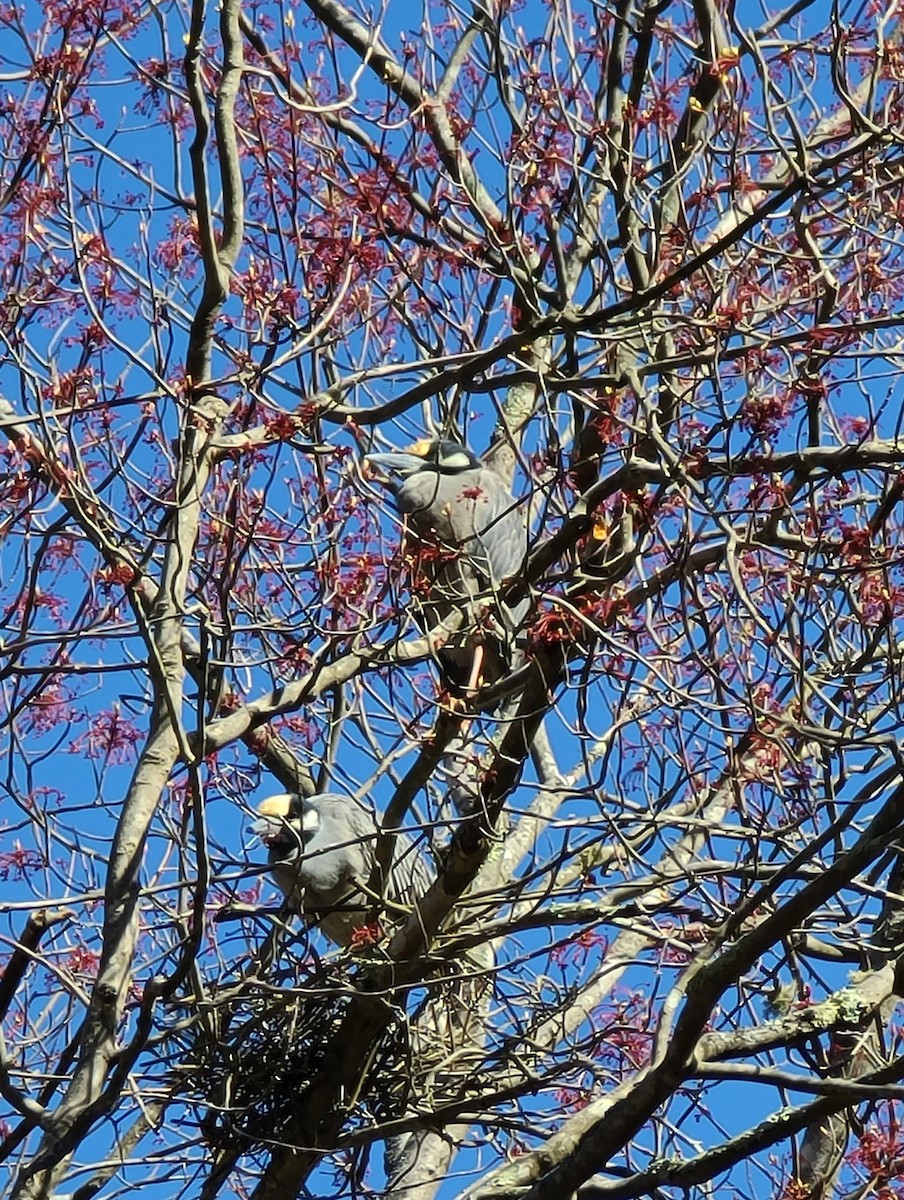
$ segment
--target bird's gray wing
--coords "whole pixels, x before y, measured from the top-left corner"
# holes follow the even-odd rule
[[[480,472],[479,486],[487,501],[476,510],[475,539],[486,561],[491,581],[496,584],[516,576],[523,566],[528,551],[528,538],[527,531],[516,501],[495,474],[487,468]]]
[[[329,793],[321,793],[308,798],[308,804],[316,808],[320,821],[318,829],[305,839],[299,876],[305,886],[325,895],[351,879],[367,880],[374,860],[377,829],[375,816],[350,797]]]
[[[343,841],[353,838],[365,839],[356,850],[354,859],[360,881],[366,884],[375,859],[378,824],[376,816],[371,810],[348,796],[324,793],[311,798],[321,812],[325,825],[334,835],[340,831],[344,834]],[[409,906],[428,889],[434,878],[434,873],[428,858],[419,845],[403,830],[396,834],[387,896],[390,900]]]
[[[482,468],[475,476],[460,495],[461,532],[465,535],[464,549],[495,591],[503,582],[518,576],[523,568],[528,552],[528,532],[515,500],[499,478],[489,468]],[[529,599],[525,597],[509,608],[504,607],[512,627],[520,626],[529,608]]]
[[[316,806],[324,819],[335,822],[340,828],[349,830],[349,837],[373,837],[377,829],[376,817],[369,809],[351,797],[335,793],[319,793],[309,798],[309,803]]]
[[[415,529],[422,534],[432,529],[442,542],[460,551],[459,569],[462,573],[483,576],[492,589],[519,573],[527,556],[528,534],[515,500],[499,477],[487,467],[447,475],[434,471],[424,470],[406,478],[396,494],[396,502],[400,511],[408,515]],[[515,627],[521,624],[529,606],[526,597],[508,610],[510,624]],[[452,597],[456,592],[455,575],[446,569],[437,572]]]
[[[411,515],[419,527],[431,523],[440,537],[450,545],[459,548],[472,562],[477,570],[498,582],[517,571],[526,552],[526,534],[516,508],[516,502],[496,475],[486,467],[450,475],[425,471],[407,480],[399,493],[400,509]]]
[[[413,906],[426,892],[434,881],[435,875],[431,862],[422,847],[403,831],[395,834],[394,850],[387,889],[387,900],[406,906]]]

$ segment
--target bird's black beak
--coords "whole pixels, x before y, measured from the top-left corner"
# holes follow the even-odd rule
[[[388,452],[367,455],[363,461],[365,477],[379,481],[393,475],[407,476],[421,470],[424,466],[425,459],[416,453],[408,452]]]

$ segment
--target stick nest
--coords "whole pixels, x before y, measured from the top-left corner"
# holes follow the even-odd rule
[[[354,997],[346,987],[339,991],[334,981],[321,987],[282,989],[247,982],[207,1006],[188,1027],[180,1090],[199,1100],[205,1108],[200,1127],[211,1145],[252,1150],[277,1141],[290,1142],[292,1130],[304,1129],[306,1104],[312,1086],[335,1067],[342,1048],[337,1038]],[[401,1013],[376,1038],[361,1062],[361,1072],[348,1115],[353,1125],[368,1125],[402,1115],[408,1101],[410,1070],[407,1023]]]

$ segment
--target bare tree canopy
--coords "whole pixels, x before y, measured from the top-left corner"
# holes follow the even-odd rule
[[[904,988],[904,624],[904,5],[901,0],[473,0],[254,0],[54,0],[0,5],[0,683],[2,687],[0,1154],[13,1200],[110,1198],[139,1187],[155,1198],[388,1196],[393,1200],[613,1200],[717,1196],[795,1200],[904,1196],[904,1058],[895,1009]]]

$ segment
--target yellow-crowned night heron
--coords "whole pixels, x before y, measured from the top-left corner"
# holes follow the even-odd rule
[[[437,655],[449,681],[454,687],[472,690],[481,683],[494,682],[510,672],[515,664],[515,638],[528,610],[527,596],[510,605],[502,601],[499,588],[522,570],[528,549],[526,528],[513,497],[499,476],[459,442],[444,439],[419,442],[407,452],[376,453],[365,457],[365,470],[391,493],[396,509],[404,516],[417,553],[414,571],[426,585],[426,601],[419,624],[431,629],[453,611],[468,606],[468,635],[450,641]]]
[[[304,797],[291,792],[268,797],[258,808],[258,818],[251,827],[268,847],[268,858],[274,880],[288,900],[338,946],[350,946],[354,931],[364,926],[378,899],[365,891],[375,867],[378,830],[373,813],[349,797],[328,793]],[[385,887],[385,900],[391,905],[411,907],[425,894],[435,876],[425,854],[406,833],[395,835],[394,852]]]

